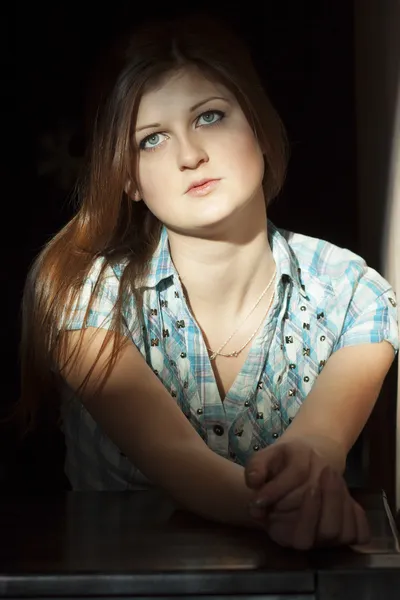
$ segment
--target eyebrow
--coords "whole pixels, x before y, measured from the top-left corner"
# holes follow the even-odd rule
[[[218,96],[213,96],[208,98],[197,103],[191,107],[190,106],[189,112],[191,113],[193,112],[201,106],[209,102],[209,101],[218,99],[227,102],[229,101],[226,98]],[[153,128],[161,127],[161,123],[155,123],[143,126],[142,126],[136,129],[135,128],[135,133],[137,133],[143,130]]]

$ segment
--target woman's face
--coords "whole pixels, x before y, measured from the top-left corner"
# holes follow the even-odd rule
[[[196,69],[186,69],[166,76],[158,87],[145,93],[140,102],[135,131],[135,141],[138,148],[137,178],[138,188],[135,199],[144,201],[152,213],[172,231],[188,235],[200,236],[214,233],[228,226],[231,218],[247,208],[254,202],[264,202],[262,183],[264,172],[264,162],[263,155],[252,129],[235,97],[222,85],[208,79]],[[194,185],[206,180],[212,180],[210,183],[190,189]]]

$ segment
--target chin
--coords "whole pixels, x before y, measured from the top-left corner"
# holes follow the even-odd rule
[[[239,199],[235,202],[231,200],[229,204],[222,199],[218,200],[214,198],[212,203],[204,201],[197,206],[193,204],[190,211],[186,216],[185,222],[171,224],[167,225],[171,230],[184,235],[196,237],[211,237],[220,236],[225,238],[236,231],[247,229],[252,229],[251,222],[254,222],[255,228],[259,228],[261,212],[254,207],[255,196],[246,202]]]
[[[238,227],[243,228],[243,217],[239,208],[237,211],[221,212],[217,214],[209,215],[208,218],[199,219],[191,224],[191,229],[194,230],[194,235],[207,237],[209,236],[213,237],[221,235],[225,238],[232,232],[236,230]]]

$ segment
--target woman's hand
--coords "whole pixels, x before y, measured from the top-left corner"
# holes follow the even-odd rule
[[[369,541],[369,528],[364,511],[351,497],[342,475],[337,471],[305,441],[298,439],[293,439],[286,441],[282,440],[254,455],[245,467],[246,484],[255,491],[254,500],[251,507],[251,515],[259,522],[261,521],[270,538],[281,545],[298,549],[309,549],[316,545],[338,545],[363,544]]]

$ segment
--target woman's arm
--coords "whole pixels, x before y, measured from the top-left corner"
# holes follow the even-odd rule
[[[112,343],[110,343],[102,355],[83,394],[82,401],[95,420],[109,437],[148,478],[166,491],[185,508],[209,519],[241,525],[256,526],[248,514],[248,505],[254,493],[246,486],[243,468],[211,451],[197,433],[133,344],[129,343],[122,352],[106,384],[100,393],[94,393],[95,385],[110,354]],[[83,335],[83,341],[78,358],[72,368],[62,373],[69,385],[76,390],[94,363],[107,332],[101,329],[88,328]],[[73,350],[79,339],[81,331],[69,331],[63,334],[67,336],[69,352]]]
[[[340,349],[330,357],[311,391],[305,400],[292,424],[281,437],[281,442],[296,438],[309,442],[317,453],[324,456],[331,466],[343,473],[345,468],[347,454],[359,436],[371,413],[380,392],[382,385],[395,356],[393,348],[387,341],[379,343],[350,346]]]
[[[394,357],[393,349],[388,342],[346,347],[339,350],[332,355],[291,425],[275,444],[253,455],[246,465],[247,484],[257,492],[252,513],[255,517],[266,522],[266,530],[271,538],[281,544],[300,549],[309,548],[316,543],[331,544],[363,544],[370,538],[365,514],[359,505],[352,499],[342,476],[345,467],[347,455],[370,415],[387,372]]]

